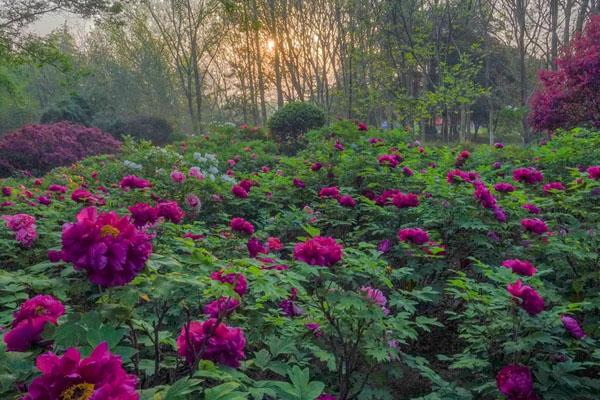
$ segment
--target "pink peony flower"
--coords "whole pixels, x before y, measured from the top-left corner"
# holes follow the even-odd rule
[[[460,152],[455,161],[455,165],[458,167],[461,167],[466,161],[470,156],[470,152],[466,150],[464,150]]]
[[[158,217],[158,208],[149,205],[145,203],[138,203],[128,208],[132,216],[135,225],[140,227],[149,224],[153,224],[157,221]]]
[[[572,317],[564,314],[561,318],[563,325],[570,335],[576,339],[579,340],[585,337],[585,333],[579,324],[577,320]]]
[[[245,349],[246,341],[243,331],[239,328],[230,327],[220,322],[214,317],[203,322],[193,321],[182,328],[181,333],[177,340],[178,353],[181,357],[185,357],[189,364],[195,363],[197,359],[201,359],[208,360],[235,368],[240,367],[240,361],[245,358],[244,347]]]
[[[205,178],[200,168],[195,166],[189,169],[188,174],[191,177],[193,177],[199,180],[204,180]]]
[[[533,184],[543,181],[543,174],[534,168],[518,168],[513,171],[513,180],[516,181],[528,184]]]
[[[179,206],[176,201],[163,201],[157,204],[158,216],[162,217],[166,220],[171,222],[177,224],[181,222],[185,216],[184,212]]]
[[[194,210],[196,210],[200,209],[201,205],[201,200],[194,194],[188,194],[185,198],[186,205],[190,208]]]
[[[296,244],[294,248],[294,258],[299,261],[302,261],[308,264],[317,266],[328,267],[332,266],[342,259],[343,247],[336,242],[334,238],[317,236],[304,242]]]
[[[587,170],[588,176],[590,179],[599,180],[600,180],[600,166],[590,166]]]
[[[230,227],[233,231],[246,233],[247,234],[253,234],[255,230],[253,225],[249,222],[243,218],[237,217],[235,217],[231,219],[230,223]]]
[[[392,197],[392,204],[399,208],[417,207],[420,203],[417,195],[413,193],[408,193],[406,194],[401,192],[396,194]]]
[[[152,251],[152,237],[132,224],[128,217],[120,217],[116,212],[99,213],[93,206],[82,210],[77,214],[75,223],[65,224],[62,231],[62,251],[64,261],[71,262],[76,270],[85,270],[91,282],[98,285],[108,287],[125,285],[143,270],[144,266]]]
[[[79,203],[85,203],[88,205],[103,205],[107,202],[101,197],[95,195],[83,188],[79,188],[72,192],[71,197],[72,200]]]
[[[184,183],[186,179],[186,175],[182,172],[178,170],[175,170],[171,172],[170,177],[172,182],[180,184]]]
[[[338,198],[338,202],[342,207],[353,208],[356,206],[356,202],[351,195],[344,195]]]
[[[389,309],[385,306],[387,306],[387,300],[384,294],[378,289],[373,288],[369,286],[364,286],[360,288],[360,291],[364,293],[369,301],[377,305],[381,308],[385,316],[389,315]]]
[[[5,215],[1,217],[5,222],[8,229],[9,229],[15,233],[15,238],[22,246],[27,248],[31,247],[38,236],[35,217],[27,214],[16,214],[11,216]]]
[[[147,188],[152,186],[150,181],[141,178],[134,175],[130,175],[122,178],[119,184],[121,188],[126,190],[133,189],[140,189]]]
[[[283,247],[283,246],[280,239],[276,237],[270,237],[268,238],[267,239],[267,244],[269,251],[273,252],[276,251],[280,251]]]
[[[515,364],[509,364],[502,368],[496,376],[496,382],[499,391],[506,396],[508,400],[538,400],[533,388],[533,379],[530,369],[526,366]]]
[[[240,198],[247,198],[249,195],[248,191],[245,189],[240,185],[234,185],[231,190],[232,193],[235,197]]]
[[[398,237],[400,241],[417,245],[422,245],[429,241],[429,236],[427,232],[419,228],[406,228],[398,231]]]
[[[515,259],[508,259],[503,261],[501,265],[504,267],[509,268],[515,273],[525,276],[533,276],[537,271],[534,265],[530,262],[525,260]]]
[[[358,130],[361,131],[368,131],[368,126],[363,122],[358,122],[357,125]]]
[[[215,318],[222,319],[228,316],[234,312],[238,308],[240,304],[238,300],[230,297],[222,297],[218,299],[205,305],[203,309],[204,314],[211,318]]]
[[[515,191],[515,187],[511,184],[506,182],[501,182],[494,185],[494,188],[497,192],[506,193]]]
[[[531,315],[536,315],[543,311],[544,307],[544,302],[543,298],[539,295],[537,291],[531,287],[527,285],[522,284],[521,280],[517,280],[514,284],[507,284],[507,291],[513,296],[521,300],[520,306],[527,312]]]
[[[28,351],[32,345],[38,343],[42,340],[41,335],[47,323],[56,325],[58,318],[64,314],[65,309],[62,303],[51,295],[38,295],[21,304],[18,310],[14,314],[14,318],[11,325],[12,329],[4,335],[4,340],[8,351],[17,351],[21,352]]]
[[[133,375],[128,374],[123,368],[120,356],[110,353],[107,343],[103,342],[95,348],[88,358],[82,359],[79,351],[75,348],[70,348],[60,357],[51,352],[39,356],[36,361],[36,366],[43,374],[34,379],[30,385],[24,400],[63,400],[71,399],[86,400],[90,399],[99,400],[136,400],[140,398],[136,392],[137,378]]]
[[[548,228],[545,222],[537,218],[529,218],[531,219],[526,218],[521,220],[521,226],[527,231],[532,232],[538,234],[542,234],[548,231]]]
[[[254,180],[248,179],[244,179],[239,182],[239,186],[241,186],[244,190],[248,192],[250,191],[252,187],[257,186],[259,186],[258,182],[257,182]]]
[[[553,192],[554,191],[562,191],[566,190],[565,186],[560,182],[550,182],[552,183],[545,184],[543,187],[543,191],[545,194],[549,194]]]
[[[247,282],[245,278],[242,274],[238,273],[225,273],[222,270],[211,273],[210,278],[213,280],[232,285],[233,290],[239,295],[242,296],[247,293]]]
[[[322,198],[332,198],[337,199],[341,196],[340,195],[339,189],[335,186],[331,187],[324,187],[320,190],[319,195]]]

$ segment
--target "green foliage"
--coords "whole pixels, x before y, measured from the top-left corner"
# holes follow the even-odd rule
[[[139,116],[128,119],[115,121],[107,127],[107,131],[113,134],[118,138],[122,139],[126,136],[130,136],[138,140],[147,140],[156,145],[164,145],[181,138],[175,135],[173,126],[167,120],[163,118],[148,116]]]
[[[47,124],[64,121],[67,121],[87,126],[91,124],[93,117],[93,111],[85,99],[78,95],[73,95],[68,98],[60,101],[55,105],[50,108],[43,113],[40,119],[40,123]]]
[[[287,104],[272,115],[269,121],[268,126],[274,138],[285,152],[292,152],[302,143],[303,135],[310,130],[321,127],[325,124],[326,120],[324,112],[316,106],[309,103],[293,102]]]

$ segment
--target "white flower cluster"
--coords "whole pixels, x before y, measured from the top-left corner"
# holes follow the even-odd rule
[[[138,164],[134,162],[128,160],[124,160],[123,163],[126,167],[135,170],[140,170],[143,168],[141,164]]]
[[[193,155],[194,160],[201,164],[198,167],[203,175],[212,181],[215,181],[219,176],[219,179],[225,182],[235,184],[236,180],[232,177],[221,173],[218,167],[218,159],[216,155],[211,153],[203,154],[199,152],[195,152]]]

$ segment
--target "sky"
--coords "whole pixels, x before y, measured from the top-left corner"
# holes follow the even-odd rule
[[[93,21],[81,17],[74,14],[62,12],[63,13],[54,13],[45,15],[30,26],[29,30],[34,33],[42,36],[46,35],[54,30],[62,27],[66,22],[70,29],[75,33],[82,33],[91,29],[93,25]]]

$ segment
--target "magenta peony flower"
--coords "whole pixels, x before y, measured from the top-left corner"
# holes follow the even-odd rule
[[[162,217],[166,220],[171,222],[177,224],[181,222],[185,216],[184,212],[179,206],[176,201],[163,201],[158,203],[156,207],[158,211],[158,216]]]
[[[572,317],[564,314],[561,318],[563,325],[570,335],[576,339],[579,340],[585,337],[585,333],[579,324],[577,320]]]
[[[268,252],[266,248],[263,245],[257,238],[253,237],[252,237],[248,240],[247,244],[247,248],[249,253],[249,256],[253,258],[255,257],[259,254],[267,254]]]
[[[508,259],[503,261],[501,265],[504,267],[509,268],[515,273],[525,276],[533,276],[537,271],[534,265],[530,262],[525,260],[515,259]]]
[[[240,198],[247,198],[249,195],[248,191],[243,188],[242,186],[238,185],[234,185],[231,190],[231,192],[235,197]]]
[[[8,197],[10,197],[12,194],[12,188],[7,186],[3,186],[5,187],[2,187],[2,192],[3,196]]]
[[[399,208],[417,207],[420,203],[417,195],[413,193],[408,193],[406,194],[401,192],[396,194],[392,197],[392,204]]]
[[[91,282],[98,285],[107,287],[122,286],[129,282],[142,271],[152,251],[152,237],[132,224],[128,217],[120,217],[116,212],[99,213],[93,206],[82,210],[77,214],[75,223],[65,224],[62,231],[62,251],[64,261],[71,262],[76,270],[85,270]]]
[[[471,183],[478,179],[479,179],[479,174],[473,171],[466,172],[456,169],[448,172],[447,177],[447,182],[451,184],[455,183],[466,182]]]
[[[511,192],[515,191],[515,187],[511,184],[506,182],[501,182],[494,185],[494,189],[498,192],[504,193]]]
[[[66,193],[67,189],[66,187],[61,185],[55,184],[51,184],[50,186],[49,184],[48,190],[52,192],[62,193]]]
[[[385,154],[378,156],[377,159],[380,165],[389,167],[394,168],[399,164],[400,160],[399,156],[394,154]]]
[[[324,187],[320,190],[319,195],[322,198],[332,198],[337,199],[341,196],[340,195],[339,189],[335,186],[331,187]]]
[[[503,143],[499,142],[498,142],[494,144],[494,147],[497,149],[502,149],[506,146]]]
[[[302,261],[308,264],[316,266],[328,267],[332,266],[342,259],[343,247],[336,242],[334,238],[327,237],[316,236],[302,243],[297,243],[294,248],[294,258],[299,261]]]
[[[322,168],[322,164],[320,162],[316,162],[312,164],[310,168],[311,168],[312,171],[318,171]]]
[[[497,206],[497,201],[486,186],[486,185],[479,181],[473,183],[474,189],[475,187],[474,196],[484,208],[494,210]]]
[[[401,191],[397,189],[389,189],[385,190],[379,195],[373,198],[373,199],[377,205],[382,206],[390,204],[393,197],[401,193]]]
[[[204,306],[203,310],[204,314],[205,314],[211,318],[215,318],[222,319],[228,316],[234,312],[238,308],[240,304],[238,300],[230,297],[222,297]]]
[[[338,198],[338,202],[341,206],[349,208],[353,208],[356,206],[356,202],[351,195],[344,195]]]
[[[315,400],[337,400],[337,397],[333,395],[329,394],[322,394]]]
[[[233,290],[239,295],[242,296],[247,293],[247,282],[245,278],[242,274],[238,273],[225,273],[222,270],[211,273],[210,278],[213,280],[232,285]]]
[[[553,192],[554,191],[562,191],[566,190],[565,186],[560,182],[550,182],[552,183],[545,184],[543,187],[543,191],[545,194],[549,194]]]
[[[35,217],[27,214],[16,214],[11,216],[5,215],[1,217],[5,222],[8,229],[9,229],[15,233],[15,238],[22,246],[27,248],[31,247],[38,236]]]
[[[381,308],[385,316],[389,315],[389,309],[385,306],[387,306],[387,300],[384,294],[378,289],[373,288],[369,286],[364,286],[360,288],[360,291],[364,293],[369,301],[377,305]]]
[[[460,167],[463,165],[470,156],[470,152],[466,150],[464,150],[460,152],[455,161],[455,166]]]
[[[56,325],[58,318],[64,314],[65,309],[62,303],[51,295],[38,295],[21,304],[18,310],[14,314],[14,318],[11,325],[12,329],[4,335],[4,339],[8,351],[17,351],[21,352],[28,351],[32,345],[40,342],[42,333],[47,323]]]
[[[52,201],[51,200],[49,197],[45,196],[39,196],[37,199],[38,203],[46,206],[50,205]]]
[[[126,190],[133,189],[140,189],[147,188],[152,186],[150,181],[144,179],[134,175],[130,175],[122,178],[120,182],[120,187]]]
[[[373,144],[377,144],[385,142],[383,138],[377,138],[373,137],[368,139],[368,143]]]
[[[405,176],[409,177],[414,175],[414,172],[409,167],[405,166],[403,167],[402,168],[402,172],[403,172]]]
[[[533,184],[543,181],[543,174],[534,168],[518,168],[513,171],[513,180],[516,181],[528,184]]]
[[[368,131],[368,126],[363,122],[358,122],[357,125],[358,130],[361,131]]]
[[[384,253],[388,253],[391,248],[391,241],[387,239],[384,239],[379,242],[377,248],[379,252]]]
[[[291,318],[304,315],[304,310],[295,303],[297,299],[297,289],[292,287],[291,292],[289,297],[279,303],[279,307],[284,315]]]
[[[344,150],[344,146],[343,143],[342,143],[338,140],[337,139],[334,145],[334,148],[339,151],[343,151]]]
[[[245,349],[246,341],[243,331],[239,328],[230,327],[220,322],[214,317],[203,322],[193,321],[182,328],[181,333],[177,340],[178,353],[181,357],[185,357],[189,364],[193,364],[198,359],[208,360],[235,368],[240,367],[240,361],[245,358],[244,347]]]
[[[253,225],[249,222],[243,218],[237,217],[235,217],[231,219],[230,223],[230,227],[233,231],[240,232],[248,234],[253,234],[255,230]]]
[[[538,234],[542,234],[548,231],[548,228],[545,222],[537,218],[533,218],[529,219],[527,218],[521,220],[521,226],[527,231],[532,232]]]
[[[70,348],[60,357],[51,352],[39,356],[36,361],[36,366],[43,374],[34,379],[30,385],[24,400],[114,400],[136,400],[140,398],[136,392],[137,378],[133,375],[128,374],[123,368],[120,356],[110,353],[107,343],[103,342],[95,348],[89,357],[82,360],[79,351],[75,348]]]
[[[496,376],[496,382],[499,391],[506,396],[508,400],[537,400],[537,397],[533,389],[533,379],[530,369],[526,366],[515,364],[509,364],[502,368]]]
[[[302,180],[295,178],[292,181],[293,185],[301,189],[304,189],[306,185],[305,184]]]
[[[600,180],[600,166],[590,166],[587,170],[588,176],[590,179],[599,180]]]
[[[532,204],[527,203],[522,206],[522,208],[528,211],[529,213],[534,214],[539,214],[541,211],[538,207]]]
[[[186,179],[186,175],[182,172],[178,170],[175,170],[171,172],[170,177],[172,182],[180,184],[184,183]]]
[[[242,188],[248,192],[250,191],[252,187],[257,186],[259,186],[258,182],[257,182],[254,180],[249,179],[245,179],[241,181],[240,180],[239,184]]]
[[[140,227],[149,224],[153,224],[157,221],[158,217],[158,208],[149,205],[145,203],[138,203],[128,208],[132,216],[135,225]]]
[[[186,205],[190,208],[194,210],[196,210],[200,209],[201,205],[201,201],[197,195],[193,194],[188,194],[185,198]]]
[[[427,232],[419,228],[406,228],[398,231],[398,237],[400,241],[417,245],[422,245],[429,241],[429,236]]]
[[[544,307],[544,302],[543,298],[539,295],[537,291],[531,287],[527,285],[522,284],[521,280],[517,280],[514,284],[508,284],[507,287],[508,292],[515,297],[519,298],[521,301],[520,306],[527,312],[531,315],[536,315],[543,311]]]

